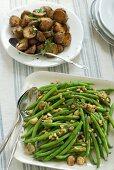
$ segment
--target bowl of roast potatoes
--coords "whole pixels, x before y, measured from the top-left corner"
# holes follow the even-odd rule
[[[64,49],[69,47],[71,43],[71,37],[69,25],[67,24],[68,18],[67,12],[62,8],[58,8],[54,10],[51,7],[47,6],[42,6],[42,7],[35,9],[32,11],[25,10],[20,14],[22,15],[18,16],[14,15],[10,16],[9,21],[10,26],[12,35],[11,36],[17,40],[16,48],[20,51],[27,54],[32,54],[32,55],[40,53],[40,54],[44,54],[47,52],[53,53],[54,54],[58,54],[64,51]]]

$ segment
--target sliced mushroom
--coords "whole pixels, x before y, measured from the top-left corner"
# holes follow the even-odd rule
[[[24,15],[22,21],[21,20],[21,25],[22,27],[26,27],[29,23],[31,21],[29,16],[28,15]]]
[[[62,45],[65,46],[65,47],[70,45],[71,41],[71,34],[70,33],[66,33],[63,40]]]
[[[39,24],[39,22],[35,21],[30,21],[28,25],[29,26],[35,26],[37,28]]]
[[[53,24],[53,20],[49,18],[41,18],[41,23],[40,21],[39,28],[43,31],[47,31],[51,29]]]
[[[25,52],[27,54],[35,54],[36,50],[36,45],[32,45],[32,46],[28,48]]]
[[[60,53],[64,51],[64,47],[62,45],[58,44],[57,47],[58,45],[58,53]]]
[[[23,19],[24,15],[28,15],[28,16],[32,13],[30,11],[26,10],[24,11],[23,11],[21,15],[21,19]]]
[[[38,17],[44,17],[46,14],[46,12],[38,12],[34,10],[33,13],[32,11],[33,16]]]
[[[37,31],[32,28],[34,27],[30,26],[28,26],[24,28],[23,31],[23,35],[25,38],[30,39],[36,37]]]
[[[64,33],[58,32],[56,34],[55,32],[54,39],[55,43],[59,44],[63,44],[62,43],[64,39],[64,35],[65,37]]]
[[[52,8],[48,6],[44,6],[42,7],[46,13],[47,17],[51,18],[52,20],[53,18],[53,14],[54,12]]]
[[[65,10],[61,8],[59,8],[55,10],[53,14],[53,19],[58,22],[61,23],[66,23],[68,19],[68,18],[67,14]]]
[[[18,39],[24,38],[23,37],[23,30],[21,26],[17,26],[12,28],[12,32],[15,38],[16,37]]]
[[[11,27],[15,27],[20,25],[21,20],[18,16],[14,16],[14,15],[10,17],[9,22],[11,26]]]
[[[21,51],[24,51],[28,49],[28,39],[24,38],[25,39],[20,40],[16,46],[17,49]]]
[[[38,31],[37,32],[36,39],[40,42],[44,42],[46,39],[44,34],[42,33],[44,32]]]
[[[53,28],[55,32],[58,32],[65,33],[66,31],[65,27],[61,24],[57,22],[54,24],[54,28]]]

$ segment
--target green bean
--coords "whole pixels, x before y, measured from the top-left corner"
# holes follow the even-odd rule
[[[55,149],[52,149],[48,151],[40,153],[38,153],[34,154],[34,155],[36,159],[40,157],[46,156],[54,152],[54,150],[55,152],[57,148],[53,148]]]
[[[100,165],[100,155],[99,146],[97,141],[92,131],[91,133],[90,133],[95,147],[96,154],[97,164],[97,169]]]
[[[35,107],[36,107],[37,104],[39,100],[38,99],[35,101],[26,108],[26,110],[31,110]]]
[[[97,165],[97,163],[94,159],[92,155],[92,153],[91,151],[89,155],[88,155],[91,163],[94,165]]]
[[[63,160],[67,158],[69,158],[67,157],[71,154],[67,154],[65,155],[59,155],[55,157],[58,159]]]
[[[23,135],[22,134],[21,138],[25,138],[31,135],[33,131],[34,127],[33,127]]]
[[[32,136],[33,139],[36,135],[42,121],[42,116],[35,125],[33,129]]]
[[[87,146],[86,147],[86,156],[88,156],[90,152],[90,138],[89,125],[88,117],[86,117],[85,120],[85,126],[86,136],[85,134]]]
[[[108,119],[110,122],[113,128],[114,128],[114,121],[109,113],[105,112],[104,111],[105,115],[109,118]]]
[[[43,149],[41,148],[46,148],[51,147],[57,144],[67,138],[69,138],[67,137],[71,134],[69,133],[68,133],[63,136],[55,140],[56,141],[48,142],[48,143],[41,146],[40,148]]]
[[[113,103],[110,108],[109,114],[112,116],[114,109],[114,103]]]
[[[58,127],[59,125],[59,128],[62,124],[64,127],[70,127],[71,126],[76,127],[78,124],[78,122],[72,124],[68,123],[63,123],[57,122],[53,123],[43,122],[42,124],[47,127]]]
[[[54,96],[50,97],[47,101],[52,101],[56,99],[60,98],[64,96],[64,97],[70,93],[73,93],[71,92],[63,92],[65,93],[60,93]]]
[[[79,93],[74,93],[72,94],[81,95],[87,97],[89,97],[93,99],[97,99],[100,98],[96,95],[87,93],[81,92]]]
[[[43,86],[37,89],[42,92],[47,91],[48,91],[54,87],[57,87],[57,84],[51,84]]]
[[[77,120],[81,117],[73,115],[71,116],[61,116],[53,117],[52,119],[53,121],[64,120]]]
[[[79,109],[79,110],[81,117],[81,119],[83,123],[83,127],[84,135],[86,135],[85,124],[85,116],[82,108]]]
[[[46,134],[44,134],[40,136],[34,138],[30,138],[30,139],[24,141],[24,143],[33,143],[43,140],[47,139],[48,137],[54,133],[56,133],[60,131],[60,129],[56,129],[55,131],[49,132]]]
[[[114,88],[110,88],[106,89],[100,89],[97,91],[104,91],[109,94],[109,93],[114,92]]]
[[[83,123],[81,121],[79,124],[69,137],[64,144],[65,145],[63,145],[57,150],[50,155],[45,158],[44,161],[48,161],[54,158],[55,157],[65,149],[63,148],[67,148],[66,147],[70,142],[72,139],[72,137],[73,139],[80,130]]]

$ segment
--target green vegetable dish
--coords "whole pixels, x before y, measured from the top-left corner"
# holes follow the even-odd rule
[[[95,89],[92,87],[93,83],[89,82],[75,81],[70,82],[58,82],[43,86],[38,89],[38,96],[36,101],[29,105],[26,109],[27,116],[24,121],[24,126],[25,132],[22,136],[25,147],[25,151],[29,154],[33,155],[34,159],[45,162],[52,160],[65,160],[70,167],[75,164],[82,165],[88,161],[97,166],[97,169],[100,165],[101,159],[102,157],[105,161],[110,153],[112,147],[108,138],[108,136],[110,129],[110,124],[114,129],[114,121],[112,115],[114,108],[114,103],[111,105],[110,93],[114,91],[114,89]]]

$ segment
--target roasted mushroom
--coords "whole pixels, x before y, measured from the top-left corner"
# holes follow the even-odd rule
[[[52,19],[53,19],[53,14],[54,12],[52,8],[48,6],[44,6],[42,7],[45,12],[46,12],[46,16]]]
[[[44,34],[42,33],[44,32],[38,31],[37,32],[36,39],[40,42],[44,42],[46,39]]]
[[[46,52],[49,52],[54,54],[58,54],[58,48],[57,44],[53,43],[51,43],[50,46],[45,46],[45,47]]]
[[[43,31],[47,31],[51,29],[53,24],[53,20],[50,18],[41,18],[41,23],[40,21],[39,28]]]
[[[42,33],[44,34],[46,38],[49,38],[54,35],[53,31],[46,31]]]
[[[64,47],[61,45],[59,44],[57,45],[58,49],[58,53],[60,53],[64,51]]]
[[[58,22],[61,23],[66,23],[68,19],[68,18],[67,14],[65,10],[61,8],[59,8],[55,10],[53,14],[53,19]]]
[[[47,14],[46,13],[41,7],[40,9],[36,9],[32,12],[33,16],[38,17],[43,17]]]
[[[27,54],[35,54],[36,50],[36,45],[32,45],[32,46],[28,48],[25,52]]]
[[[30,26],[28,26],[24,28],[23,31],[23,35],[25,38],[30,39],[36,37],[37,31],[32,28],[34,27]]]
[[[29,44],[30,46],[34,45],[38,45],[39,41],[38,43],[38,39],[37,41],[36,38],[32,38],[30,39],[29,40]]]
[[[15,38],[19,39],[23,38],[23,30],[21,26],[17,26],[12,28],[12,32]]]
[[[44,44],[41,44],[37,46],[37,53],[40,53],[42,49],[43,51],[44,47]]]
[[[32,13],[30,11],[26,10],[24,11],[23,11],[21,15],[21,19],[23,19],[24,15],[28,15],[28,16]]]
[[[28,39],[24,38],[25,39],[20,40],[16,46],[17,49],[21,51],[24,51],[28,49]]]
[[[17,16],[14,16],[14,15],[10,17],[9,22],[11,26],[11,27],[15,27],[20,25],[20,23],[21,19]]]
[[[63,25],[57,22],[54,24],[54,28],[53,28],[55,32],[60,32],[65,33],[66,32],[66,28],[64,27],[63,26]]]
[[[37,28],[39,24],[39,22],[35,21],[30,21],[28,25],[29,26],[35,26]]]
[[[65,47],[69,46],[71,42],[71,34],[70,33],[66,33],[63,40],[62,45]]]
[[[22,27],[26,27],[29,23],[31,21],[29,16],[28,15],[24,15],[22,21],[21,20],[21,25]]]
[[[55,43],[59,44],[63,44],[62,43],[64,39],[64,35],[65,37],[64,33],[58,32],[56,34],[55,32],[54,39]]]

